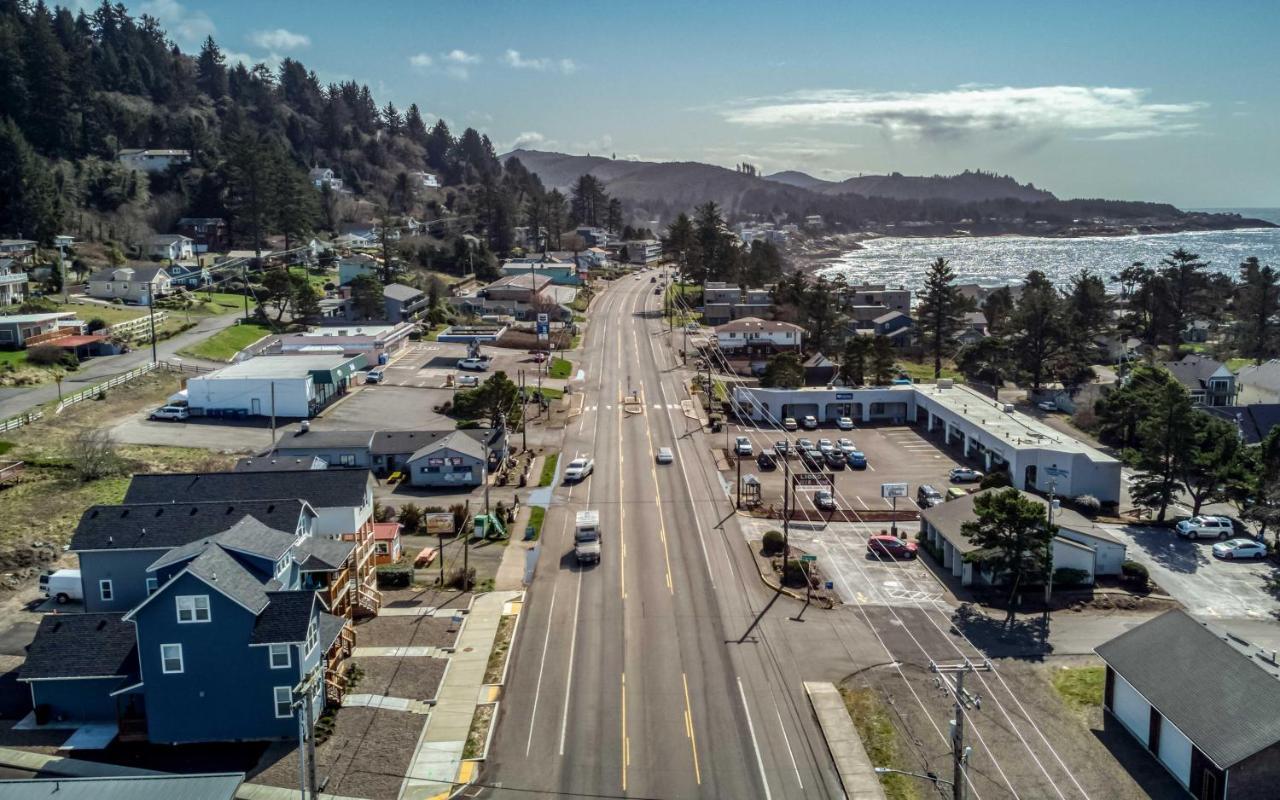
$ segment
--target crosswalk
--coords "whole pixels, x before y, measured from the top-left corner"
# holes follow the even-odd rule
[[[614,410],[615,404],[596,404],[594,405],[584,405],[582,411],[585,412],[593,412],[601,410]],[[678,404],[672,404],[654,403],[647,406],[655,410],[680,410],[683,408]],[[623,407],[620,403],[617,408]]]

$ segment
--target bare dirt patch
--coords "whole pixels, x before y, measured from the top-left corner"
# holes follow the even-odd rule
[[[450,619],[425,616],[379,616],[356,624],[356,646],[362,647],[428,646],[441,647],[451,646],[456,638],[456,632],[451,631]]]
[[[375,657],[355,658],[352,663],[362,671],[362,677],[351,691],[355,692],[411,699],[425,702],[434,700],[447,665],[448,660],[420,657]]]

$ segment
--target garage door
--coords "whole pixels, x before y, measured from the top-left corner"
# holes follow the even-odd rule
[[[782,406],[784,415],[799,420],[806,416],[812,416],[817,417],[819,413],[819,409],[817,404],[790,404]]]
[[[1190,781],[1192,750],[1192,745],[1189,739],[1178,730],[1176,726],[1167,719],[1162,719],[1159,740],[1159,759],[1184,787],[1188,786]]]
[[[1126,681],[1119,674],[1115,674],[1113,697],[1113,712],[1116,716],[1143,745],[1147,745],[1150,725],[1150,715],[1149,706],[1143,697]]]

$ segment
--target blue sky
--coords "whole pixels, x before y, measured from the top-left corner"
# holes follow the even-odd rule
[[[287,55],[300,59],[325,81],[353,79],[369,84],[379,102],[418,103],[424,114],[484,130],[501,149],[513,146],[660,160],[695,160],[730,165],[746,159],[768,171],[799,169],[827,179],[865,173],[935,174],[978,168],[1011,174],[1063,196],[1163,200],[1183,206],[1280,206],[1280,47],[1280,12],[1272,2],[1198,2],[1126,0],[1063,3],[957,2],[619,2],[382,0],[366,4],[320,0],[148,0],[128,3],[133,12],[157,15],[180,46],[192,52],[208,32],[234,57],[272,63]]]

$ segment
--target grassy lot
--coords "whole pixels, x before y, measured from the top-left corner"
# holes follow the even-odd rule
[[[145,315],[147,311],[145,307],[137,306],[113,305],[101,305],[94,303],[56,303],[55,312],[68,311],[75,312],[78,318],[86,322],[93,319],[101,319],[109,325],[131,320]]]
[[[1051,683],[1066,705],[1073,711],[1080,714],[1086,714],[1102,706],[1105,680],[1105,668],[1101,666],[1085,666],[1083,667],[1065,667],[1054,670],[1051,675]]]
[[[899,359],[895,363],[896,367],[908,376],[914,382],[921,382],[930,383],[934,382],[933,362],[923,363]],[[941,376],[943,378],[949,378],[959,382],[964,382],[964,376],[948,363],[944,361]]]
[[[547,487],[551,485],[555,476],[558,461],[559,453],[550,453],[545,459],[541,470],[538,487]]]
[[[546,513],[546,509],[540,506],[533,506],[531,509],[528,525],[532,527],[534,532],[533,537],[535,541],[539,539]]]
[[[713,396],[715,401],[722,402],[729,400],[729,393],[726,385],[724,381],[717,379],[713,379]]]
[[[562,390],[544,386],[540,391],[544,397],[549,400],[557,400],[563,397],[564,392]]]
[[[1226,361],[1225,364],[1230,371],[1235,372],[1245,366],[1253,365],[1254,360],[1250,358],[1231,358]]]
[[[559,379],[567,379],[572,375],[573,366],[571,362],[562,358],[553,358],[550,363],[547,377]]]
[[[227,328],[200,342],[180,351],[184,355],[209,360],[229,362],[239,351],[255,342],[272,331],[270,327],[254,323],[242,323]]]
[[[300,275],[306,277],[310,284],[323,295],[325,284],[330,282],[337,283],[337,272],[318,274],[312,272],[305,267],[299,266],[294,266],[290,268],[291,274]]]
[[[422,341],[437,341],[440,334],[449,327],[447,324],[432,325],[429,331],[423,334]]]
[[[855,725],[871,763],[876,766],[886,766],[899,769],[911,769],[901,759],[898,735],[889,713],[874,690],[866,687],[846,687],[840,689],[842,697]],[[898,774],[888,774],[879,776],[888,800],[917,800],[920,796],[915,778]]]
[[[592,295],[591,289],[582,288],[576,293],[575,298],[570,305],[571,309],[575,312],[584,313],[587,311]]]

